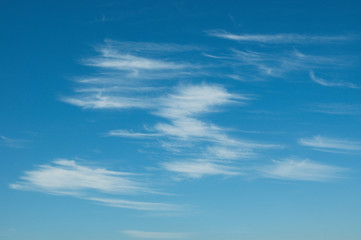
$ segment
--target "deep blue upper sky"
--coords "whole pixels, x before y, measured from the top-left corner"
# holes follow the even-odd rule
[[[0,171],[0,239],[15,240],[80,239],[99,240],[127,239],[288,240],[306,239],[315,240],[359,240],[361,236],[360,177],[361,161],[361,56],[360,1],[47,1],[4,1],[0,2]]]

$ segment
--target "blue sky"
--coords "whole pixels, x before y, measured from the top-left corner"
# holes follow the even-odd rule
[[[296,240],[300,239],[357,240],[361,238],[361,179],[360,175],[361,137],[361,54],[360,3],[356,1],[59,1],[4,1],[0,3],[1,56],[0,61],[0,104],[2,113],[0,120],[0,197],[0,239],[15,240],[76,239],[105,240],[159,239]]]

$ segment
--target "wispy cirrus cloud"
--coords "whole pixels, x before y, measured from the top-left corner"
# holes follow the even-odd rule
[[[254,50],[249,48],[245,49],[238,49],[232,48],[225,52],[220,56],[214,56],[207,54],[203,55],[218,63],[222,66],[227,69],[228,73],[224,77],[230,78],[239,81],[264,81],[266,76],[267,77],[285,78],[288,74],[298,72],[305,72],[309,73],[311,69],[332,69],[344,67],[351,63],[346,58],[311,54],[306,53],[294,48],[289,49],[289,50],[275,46],[259,50],[260,49]]]
[[[208,114],[217,113],[221,112],[221,107],[232,105],[242,105],[251,100],[252,96],[246,95],[229,93],[226,89],[218,85],[204,84],[198,85],[184,85],[179,87],[172,93],[160,99],[158,110],[156,110],[153,114],[160,116],[168,120],[171,123],[159,123],[155,125],[155,129],[165,135],[189,141],[193,139],[198,141],[205,140],[211,142],[222,143],[229,145],[259,148],[269,148],[276,147],[276,145],[272,145],[253,143],[250,141],[245,141],[234,139],[227,134],[228,130],[209,122],[203,121],[203,115]]]
[[[103,52],[103,57],[99,58],[87,59],[84,63],[85,65],[111,69],[137,72],[142,70],[146,71],[147,70],[157,71],[164,70],[175,70],[184,68],[188,67],[184,64],[179,64],[172,62],[167,62],[159,60],[149,58],[139,57],[133,55],[127,54],[115,54],[110,51],[112,50],[107,50],[103,49],[102,54]]]
[[[186,176],[192,178],[198,178],[209,175],[240,175],[239,171],[228,160],[246,158],[253,154],[253,149],[272,148],[277,148],[280,146],[268,144],[254,143],[250,141],[232,138],[228,135],[226,130],[216,125],[202,121],[201,116],[207,113],[217,112],[220,106],[228,104],[241,104],[250,99],[247,95],[229,94],[224,88],[218,86],[202,84],[202,85],[181,86],[175,93],[170,94],[161,100],[160,108],[155,114],[159,115],[169,120],[171,123],[159,123],[155,125],[155,129],[163,135],[168,137],[170,141],[174,141],[178,143],[186,142],[190,146],[183,152],[194,153],[197,145],[202,145],[198,149],[199,155],[207,157],[200,160],[193,160],[188,158],[183,155],[186,159],[163,162],[161,165],[165,170],[176,173],[182,176]],[[194,157],[191,154],[187,157]],[[206,149],[202,148],[205,144]]]
[[[80,62],[84,65],[95,68],[95,73],[90,76],[84,77],[76,80],[77,86],[73,95],[61,97],[61,100],[70,104],[84,108],[103,109],[149,108],[153,104],[149,93],[156,93],[165,87],[159,83],[160,80],[165,81],[180,79],[187,76],[196,74],[195,69],[201,68],[197,64],[183,61],[179,56],[185,51],[197,51],[195,47],[172,44],[139,43],[131,42],[119,42],[106,40],[104,44],[96,46],[97,56],[84,59]]]
[[[214,159],[231,160],[240,159],[245,159],[253,157],[255,154],[253,149],[251,148],[243,147],[239,146],[235,147],[231,146],[209,146],[207,149],[206,156]]]
[[[144,100],[129,96],[119,96],[115,94],[114,95],[110,94],[103,94],[101,91],[93,94],[86,94],[70,97],[62,97],[61,99],[65,102],[86,109],[117,109],[138,108],[149,108],[151,104]]]
[[[291,33],[266,34],[235,34],[227,32],[223,30],[211,30],[206,32],[211,36],[242,42],[255,43],[282,44],[305,44],[316,43],[333,42],[337,42],[350,40],[354,38],[351,36],[335,36],[313,35],[306,35]]]
[[[115,198],[113,197],[120,195],[124,196],[144,194],[152,194],[157,193],[150,189],[136,174],[125,172],[113,171],[102,168],[80,164],[73,160],[63,159],[59,159],[50,164],[42,165],[33,170],[27,171],[20,177],[20,181],[10,184],[10,188],[18,190],[33,191],[37,191],[50,194],[71,196],[96,202],[100,204],[114,207],[125,208],[140,210],[153,210],[157,211],[162,210],[174,210],[178,207],[171,204],[134,201]]]
[[[118,50],[117,52],[122,51],[127,51],[144,54],[152,54],[156,53],[160,55],[171,53],[187,52],[196,51],[200,51],[202,50],[199,46],[179,44],[169,43],[162,43],[146,42],[124,41],[117,41],[110,39],[104,39],[104,43]],[[96,48],[99,49],[103,49],[104,45],[101,45]]]
[[[207,113],[219,111],[220,106],[228,104],[239,104],[251,98],[244,95],[236,94],[232,94],[222,87],[216,85],[202,84],[200,85],[186,85],[177,87],[176,91],[160,99],[158,109],[153,113],[171,121],[168,123],[159,123],[155,125],[155,129],[165,135],[186,139],[191,138],[215,139],[220,138],[224,139],[223,130],[219,127],[213,124],[205,122],[199,119],[200,116]]]
[[[330,138],[321,136],[318,135],[311,138],[305,138],[299,139],[299,144],[305,146],[314,148],[315,150],[324,151],[331,151],[335,152],[340,151],[345,153],[346,152],[357,152],[361,151],[361,142],[352,141],[343,139]]]
[[[133,72],[137,70],[152,70],[150,71],[175,70],[185,68],[192,68],[196,66],[187,62],[183,62],[177,55],[182,52],[199,51],[198,47],[174,44],[166,44],[143,42],[120,42],[106,39],[103,45],[99,45],[95,47],[96,51],[100,53],[100,56],[93,58],[84,59],[82,62],[87,65],[108,69],[123,70]]]
[[[113,130],[109,131],[106,135],[111,136],[121,137],[138,138],[143,138],[154,137],[161,136],[161,134],[159,133],[142,133],[130,131],[118,129],[119,130]]]
[[[117,199],[111,198],[93,197],[89,197],[84,199],[89,200],[90,200],[102,205],[118,208],[124,208],[137,210],[150,211],[178,211],[182,210],[182,207],[174,204],[165,203],[151,202],[135,201],[131,200]]]
[[[246,50],[248,51],[232,49],[233,64],[242,64],[244,68],[244,66],[251,66],[256,68],[258,72],[265,76],[278,77],[283,77],[287,73],[301,71],[309,71],[310,68],[325,68],[336,67],[344,65],[345,63],[339,59],[331,57],[320,56],[316,55],[311,55],[303,53],[297,50],[288,51],[264,52],[254,51]]]
[[[310,105],[311,111],[328,114],[337,115],[360,115],[361,113],[361,105],[352,104],[340,103],[331,103],[323,104],[325,103],[321,104],[316,104],[312,106],[311,107]]]
[[[129,194],[147,190],[135,181],[131,180],[131,174],[129,173],[112,171],[100,168],[94,168],[77,164],[74,160],[63,159],[59,159],[54,161],[52,165],[41,165],[35,170],[25,172],[25,175],[21,177],[22,181],[10,185],[11,188],[22,190],[34,190],[43,191],[51,193],[59,193],[66,192],[72,195],[82,195],[83,191],[93,190],[106,193],[115,193],[120,194],[125,193]]]
[[[348,82],[337,82],[329,81],[319,77],[316,77],[313,71],[310,71],[309,74],[311,79],[315,82],[323,86],[330,87],[337,87],[354,88],[359,88],[356,84]]]
[[[216,85],[212,84],[198,84],[196,85],[185,85],[177,87],[176,92],[170,94],[165,97],[160,99],[161,109],[156,113],[159,115],[171,119],[177,119],[185,117],[189,117],[213,111],[215,110],[215,107],[231,103],[240,103],[240,101],[244,101],[252,99],[248,95],[233,94],[229,93],[226,89],[221,86]]]
[[[286,78],[292,73],[309,73],[311,69],[320,69],[335,70],[348,66],[352,66],[352,57],[340,56],[338,53],[337,56],[332,56],[329,52],[325,54],[319,54],[309,53],[301,49],[312,44],[320,44],[343,43],[359,38],[351,35],[326,36],[322,35],[318,36],[314,35],[290,34],[234,34],[219,30],[213,30],[207,31],[208,35],[235,41],[242,43],[237,47],[230,48],[228,53],[225,49],[219,50],[215,53],[203,53],[204,56],[209,58],[210,60],[219,64],[228,71],[225,77],[244,82],[251,81],[263,81],[268,80],[267,77],[278,78]],[[345,82],[334,82],[318,79],[320,84],[331,86],[340,86],[352,88],[356,87],[354,84]],[[298,44],[296,48],[294,44]]]
[[[131,237],[145,239],[182,239],[187,238],[189,237],[189,233],[169,232],[152,232],[148,231],[132,230],[123,230],[122,233]]]
[[[262,177],[283,180],[311,181],[325,182],[329,181],[333,181],[343,177],[343,175],[348,169],[311,161],[307,159],[302,160],[296,159],[288,159],[280,161],[275,161],[271,164],[258,169],[259,173]]]
[[[200,178],[205,176],[214,175],[224,175],[229,176],[242,175],[239,169],[235,167],[230,166],[212,162],[208,159],[204,160],[187,160],[170,162],[166,162],[162,163],[163,168],[168,171],[176,173],[183,177],[192,178]]]
[[[275,144],[267,144],[254,142],[229,136],[228,130],[202,119],[205,114],[219,113],[222,106],[236,104],[245,104],[245,102],[251,100],[251,96],[230,93],[224,88],[218,85],[206,84],[190,84],[176,87],[173,92],[161,97],[156,100],[157,104],[150,110],[153,115],[159,116],[167,121],[160,121],[150,128],[151,132],[140,133],[124,130],[115,130],[108,133],[107,135],[123,137],[140,138],[159,137],[162,142],[161,147],[176,153],[175,159],[159,163],[164,170],[183,176],[194,178],[198,178],[211,175],[238,175],[240,174],[231,161],[250,158],[254,155],[255,150],[278,148],[282,146]],[[182,159],[178,158],[181,153]]]
[[[124,42],[118,42],[107,40],[105,44],[97,46],[98,56],[86,59],[82,63],[102,72],[96,75],[80,79],[74,95],[61,98],[64,102],[87,109],[111,109],[116,110],[138,108],[160,118],[158,122],[141,132],[124,129],[109,130],[105,135],[114,137],[141,138],[150,141],[154,137],[158,138],[159,146],[165,150],[177,154],[171,163],[167,164],[162,161],[160,163],[164,170],[176,173],[182,171],[173,171],[175,165],[179,166],[180,162],[185,161],[183,167],[191,162],[194,166],[198,166],[199,176],[214,175],[216,167],[220,167],[223,171],[218,171],[217,175],[230,175],[231,171],[225,169],[231,168],[229,161],[251,157],[257,149],[265,149],[280,148],[278,144],[265,144],[232,137],[227,129],[204,119],[205,114],[215,114],[221,112],[225,106],[242,105],[253,99],[251,95],[236,93],[231,93],[221,85],[205,83],[199,83],[175,84],[170,82],[166,88],[158,81],[166,79],[180,79],[188,73],[192,73],[192,77],[197,77],[203,65],[183,61],[182,53],[200,50],[195,47],[167,44]],[[202,161],[202,165],[206,166],[207,170],[202,169],[200,163],[189,159],[200,159],[198,158],[208,159],[208,162]],[[182,152],[183,159],[178,158]],[[221,163],[224,159],[228,163]],[[193,177],[198,174],[192,173]]]
[[[27,140],[11,138],[5,136],[1,136],[0,134],[0,146],[14,148],[23,148],[25,143],[28,142]]]
[[[197,73],[203,66],[184,61],[182,55],[186,51],[198,51],[206,57],[222,61],[230,62],[232,66],[251,67],[259,74],[263,76],[282,77],[287,73],[295,71],[308,71],[312,68],[318,68],[339,67],[344,65],[343,61],[337,58],[306,54],[294,49],[290,51],[282,52],[272,50],[267,52],[231,49],[230,54],[221,56],[209,55],[195,48],[177,45],[109,41],[104,45],[100,45],[97,50],[101,56],[84,60],[83,63],[102,71],[100,75],[81,79],[74,96],[63,98],[68,103],[85,108],[110,109],[138,108],[158,118],[157,122],[139,132],[126,129],[118,129],[107,131],[106,136],[143,139],[145,141],[152,141],[153,146],[157,143],[159,148],[168,151],[166,160],[160,159],[158,163],[161,169],[181,177],[196,178],[215,175],[223,175],[227,176],[242,175],[243,171],[237,166],[245,165],[252,169],[251,163],[243,163],[263,151],[269,149],[279,149],[285,147],[279,144],[264,143],[241,138],[233,133],[233,129],[228,129],[213,122],[207,117],[212,114],[218,114],[233,106],[241,106],[247,104],[253,99],[253,95],[238,93],[231,93],[223,85],[208,83],[192,83],[182,84],[169,82],[166,87],[158,81],[174,77],[178,80],[190,73],[197,79]],[[293,39],[306,40],[298,35],[280,35],[286,39]]]

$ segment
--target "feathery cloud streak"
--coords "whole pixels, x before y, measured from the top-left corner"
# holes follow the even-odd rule
[[[83,198],[87,200],[93,201],[102,205],[111,207],[120,208],[124,208],[137,210],[146,211],[178,211],[182,210],[182,207],[174,204],[164,203],[151,202],[135,201],[120,199],[109,198],[95,197],[90,197],[86,198]]]
[[[182,85],[177,87],[174,92],[161,97],[155,100],[156,104],[151,111],[152,114],[159,116],[168,120],[168,123],[160,122],[153,127],[149,133],[136,133],[125,130],[115,130],[108,132],[108,136],[139,138],[160,137],[169,144],[181,146],[182,155],[183,159],[177,159],[171,162],[162,162],[161,165],[165,170],[179,174],[191,178],[197,178],[208,175],[238,175],[235,168],[229,165],[229,160],[243,159],[248,158],[253,155],[255,149],[279,148],[281,146],[270,144],[262,144],[230,137],[223,128],[210,123],[205,122],[199,118],[206,113],[218,112],[219,107],[226,104],[240,104],[250,99],[247,95],[232,94],[222,87],[216,85],[203,84],[199,85]],[[227,163],[214,163],[214,161],[221,161],[227,159]],[[193,159],[196,156],[203,157],[203,160]]]
[[[173,78],[176,74],[176,79],[182,78],[187,71],[193,73],[192,78],[196,77],[202,64],[192,64],[180,60],[177,56],[185,51],[198,51],[199,49],[187,46],[144,43],[116,42],[107,40],[105,45],[99,46],[97,50],[100,56],[82,61],[87,65],[102,69],[102,75],[81,79],[79,83],[81,87],[76,90],[76,95],[71,97],[63,97],[63,101],[83,108],[104,109],[116,109],[135,108],[142,109],[153,115],[157,116],[166,121],[160,121],[142,133],[124,129],[111,130],[105,135],[109,136],[145,139],[150,140],[155,137],[161,139],[161,147],[168,151],[182,153],[182,159],[176,156],[174,161],[160,163],[164,170],[190,177],[199,177],[207,175],[236,175],[234,167],[228,162],[248,158],[254,155],[256,149],[262,149],[279,148],[279,145],[258,143],[231,137],[224,128],[203,119],[203,115],[220,112],[222,106],[230,105],[241,105],[252,99],[249,95],[231,93],[220,85],[203,83],[199,84],[184,84],[176,85],[171,82],[166,89],[158,82],[166,77]],[[195,169],[190,171],[190,167]]]
[[[193,63],[183,62],[177,55],[185,51],[195,51],[196,48],[178,45],[122,42],[118,42],[107,40],[105,44],[95,47],[99,55],[92,58],[84,59],[82,63],[88,66],[95,67],[96,73],[92,76],[83,78],[77,81],[78,87],[73,96],[66,96],[61,98],[62,101],[84,108],[105,109],[147,108],[154,104],[148,94],[160,91],[164,88],[164,84],[160,84],[159,80],[169,81],[182,78],[191,74],[196,75],[194,70],[200,67]]]
[[[24,176],[20,177],[22,180],[9,185],[11,189],[33,191],[38,191],[50,194],[71,196],[83,199],[94,201],[101,204],[109,206],[142,210],[173,210],[177,207],[170,204],[132,201],[128,200],[109,198],[109,195],[133,195],[143,193],[156,193],[142,183],[135,174],[125,172],[113,171],[79,164],[73,160],[59,159],[54,161],[52,165],[40,165],[37,169],[25,172]]]
[[[310,71],[310,76],[313,81],[323,86],[332,87],[338,87],[355,88],[359,88],[358,86],[352,83],[348,82],[332,82],[319,77],[316,77],[313,71]]]
[[[165,76],[171,77],[175,73],[180,80],[186,71],[194,73],[197,81],[197,70],[201,69],[202,64],[196,64],[196,68],[190,63],[183,61],[176,55],[185,51],[198,51],[199,49],[184,47],[177,45],[164,45],[156,44],[107,42],[105,46],[98,47],[98,51],[101,56],[84,61],[85,64],[102,69],[104,75],[82,79],[79,83],[85,85],[77,90],[77,96],[62,99],[67,102],[85,108],[112,109],[139,108],[159,118],[158,122],[141,132],[136,132],[126,129],[110,130],[106,135],[116,137],[136,138],[150,141],[156,137],[160,147],[174,155],[170,160],[159,160],[162,169],[184,177],[197,178],[209,175],[239,175],[244,173],[237,167],[240,162],[256,156],[259,151],[284,147],[278,144],[268,144],[251,141],[232,136],[232,131],[211,122],[205,118],[206,114],[213,114],[221,112],[223,106],[242,105],[253,99],[248,95],[237,93],[231,93],[221,85],[207,83],[195,84],[182,84],[168,82],[166,89],[159,81]],[[314,55],[307,55],[296,50],[284,53],[270,52],[244,51],[232,49],[231,55],[215,59],[231,61],[237,66],[254,66],[264,76],[282,77],[285,73],[313,68],[343,65],[342,61],[334,58]],[[299,37],[299,35],[290,35],[288,39]]]
[[[308,55],[296,50],[288,51],[284,52],[268,52],[246,51],[237,50],[233,49],[232,51],[234,55],[231,57],[236,61],[240,61],[240,63],[251,66],[256,67],[261,74],[265,76],[280,77],[284,77],[284,74],[291,72],[308,70],[311,68],[326,68],[344,65],[344,63],[336,58],[313,55]]]
[[[124,137],[135,138],[143,138],[152,137],[161,136],[161,134],[157,133],[141,133],[133,132],[125,130],[124,130],[118,129],[120,130],[113,130],[108,132],[107,135],[110,136]]]
[[[326,113],[324,114],[341,115],[361,115],[361,105],[354,105],[342,103],[330,103],[326,104],[317,104],[311,107],[311,110],[315,112]]]
[[[99,58],[89,59],[86,61],[84,61],[85,65],[93,66],[102,68],[106,68],[120,70],[130,71],[149,70],[155,70],[153,71],[162,70],[174,70],[184,68],[187,66],[181,64],[177,64],[172,62],[166,62],[154,59],[146,58],[139,57],[127,54],[109,54],[108,51],[103,50],[103,57]]]
[[[0,135],[0,146],[8,147],[13,148],[20,148],[24,147],[24,143],[27,142],[26,140],[10,138],[3,136]]]
[[[278,34],[233,34],[222,30],[210,30],[212,31],[207,31],[208,35],[221,38],[243,42],[247,42],[275,44],[304,44],[317,43],[332,42],[336,42],[348,40],[353,39],[349,36],[320,36],[312,35],[290,34],[286,34],[284,33]]]
[[[237,41],[239,45],[238,49],[231,48],[228,53],[223,49],[216,54],[204,53],[205,56],[214,61],[224,65],[228,72],[225,76],[238,81],[251,81],[269,80],[265,77],[281,78],[285,78],[287,73],[302,72],[308,72],[312,80],[322,85],[328,86],[354,88],[358,88],[355,84],[347,82],[333,82],[315,77],[311,69],[323,69],[334,70],[338,68],[352,65],[350,56],[331,56],[328,51],[324,56],[311,54],[297,49],[313,44],[324,44],[343,43],[358,39],[355,36],[348,35],[338,36],[326,36],[322,35],[318,36],[313,35],[291,34],[241,34],[239,35],[220,30],[207,31],[208,35],[225,39]],[[258,70],[250,74],[253,69]],[[296,50],[294,44],[298,45]]]
[[[324,151],[329,150],[341,151],[346,152],[350,152],[361,151],[361,142],[352,141],[341,139],[330,138],[319,136],[315,136],[311,138],[303,138],[298,141],[301,145],[314,148],[316,150]]]
[[[155,125],[155,129],[163,135],[168,137],[168,141],[175,142],[178,144],[186,143],[191,145],[184,152],[183,157],[186,160],[177,160],[170,162],[163,162],[161,165],[165,170],[176,173],[189,178],[198,178],[209,175],[238,175],[240,174],[229,160],[244,159],[250,157],[255,149],[276,148],[281,147],[276,145],[255,143],[248,141],[230,137],[223,128],[210,123],[204,122],[200,118],[204,113],[217,112],[217,107],[227,104],[239,104],[251,99],[244,95],[236,95],[230,93],[220,86],[203,84],[199,85],[179,86],[177,91],[161,99],[159,109],[154,113],[169,120],[171,123],[159,123]],[[199,144],[199,156],[205,157],[200,160],[191,155],[187,157],[187,152],[193,153]]]

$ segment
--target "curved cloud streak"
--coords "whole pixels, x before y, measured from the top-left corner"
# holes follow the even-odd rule
[[[212,31],[207,31],[208,35],[221,38],[242,42],[268,43],[271,44],[286,44],[290,43],[303,44],[315,43],[343,41],[353,39],[349,36],[334,36],[312,35],[306,35],[289,33],[269,34],[235,34],[231,33],[221,30],[210,30]]]

